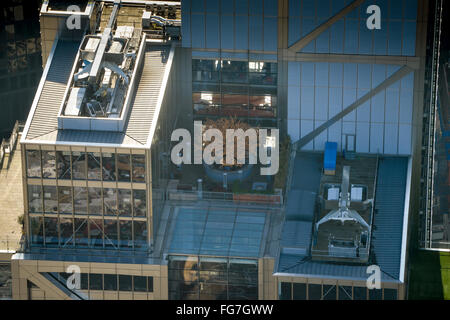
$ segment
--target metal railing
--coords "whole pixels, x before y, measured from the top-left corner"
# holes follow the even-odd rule
[[[12,154],[18,140],[20,133],[22,133],[24,128],[24,122],[22,121],[16,121],[10,137],[9,139],[3,139],[0,146],[0,170],[3,168],[4,164],[4,160],[8,161],[8,163],[6,163],[6,169],[7,167],[8,169],[11,158],[11,154]]]

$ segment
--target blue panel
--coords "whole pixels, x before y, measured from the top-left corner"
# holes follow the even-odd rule
[[[264,15],[267,16],[277,17],[278,13],[278,0],[264,0]]]
[[[256,54],[255,53],[251,53],[250,52],[249,57],[251,60],[262,61],[273,62],[277,62],[277,55],[275,54],[264,54],[260,53]]]
[[[341,111],[342,111],[342,88],[335,88],[331,87],[330,89],[329,87],[329,118],[330,118],[334,116]]]
[[[263,0],[249,0],[250,15],[251,14],[258,15],[262,15],[263,13]]]
[[[301,96],[300,94],[301,102],[301,119],[313,119],[314,117],[314,89],[311,87],[302,87],[301,90]]]
[[[301,120],[301,135],[302,137],[309,133],[313,130],[313,121],[311,120]],[[302,148],[305,150],[313,150],[313,142],[311,142]]]
[[[328,63],[325,62],[315,63],[315,85],[318,86],[324,86],[328,87]]]
[[[295,86],[299,87],[300,85],[300,63],[298,62],[288,62],[288,86]]]
[[[344,88],[343,93],[343,107],[344,109],[348,107],[349,105],[353,104],[356,100],[356,89],[350,89]],[[344,121],[355,121],[356,119],[356,113],[357,112],[353,111],[344,117]]]
[[[263,28],[262,17],[261,15],[257,16],[250,15],[249,28],[249,49],[252,50],[262,50],[263,48]]]
[[[326,20],[330,18],[331,14],[331,11],[330,0],[316,0],[317,4],[317,16],[319,19],[322,18]]]
[[[191,7],[191,11],[194,12],[198,13],[205,12],[205,1],[203,0],[191,0],[192,2]]]
[[[327,142],[327,130],[325,130],[317,136],[314,140],[314,150],[319,151],[323,151],[325,147],[325,143]],[[325,122],[326,121],[315,121],[315,128],[317,128]]]
[[[343,64],[339,63],[330,63],[330,68],[329,75],[330,81],[329,85],[332,87],[342,87],[342,86]]]
[[[386,90],[386,117],[385,122],[388,123],[397,123],[398,121],[399,107],[399,91],[397,90],[388,90],[390,89]]]
[[[302,62],[301,65],[301,85],[304,86],[313,86],[314,84],[314,72],[315,74],[314,67],[314,63],[308,62]]]
[[[409,56],[415,56],[416,33],[416,22],[410,22],[404,21],[403,24],[403,42],[402,55]]]
[[[221,14],[234,14],[234,9],[233,2],[228,0],[221,0]],[[243,5],[247,4],[247,0],[239,0],[237,1],[242,2],[242,6]]]
[[[338,143],[338,150],[341,150],[341,144],[342,134],[341,121],[338,121],[338,122],[334,124],[330,127],[328,129],[328,140],[330,141],[334,141]]]
[[[315,90],[315,119],[318,120],[328,120],[328,88],[322,87],[316,87]]]
[[[397,154],[398,140],[398,125],[396,124],[385,124],[385,130],[384,135],[385,133],[384,144],[384,153],[387,154]]]
[[[400,93],[400,115],[399,122],[402,123],[408,123],[408,124],[412,123],[413,100],[413,90],[411,89],[402,88],[401,92]]]
[[[374,88],[376,87],[383,82],[386,78],[386,66],[384,65],[375,64],[373,65],[372,80],[372,88]]]
[[[205,22],[204,15],[200,14],[192,14],[192,23],[191,21],[192,33],[193,37],[192,38],[192,47],[195,48],[204,48],[205,46]]]
[[[403,17],[403,1],[399,0],[390,0],[389,3],[390,7],[389,14],[389,18],[392,19],[402,19]]]
[[[277,51],[278,42],[277,38],[278,30],[277,25],[278,27],[277,18],[264,18],[264,51]]]
[[[404,18],[407,19],[415,20],[417,19],[418,1],[419,0],[403,0],[404,4],[404,8],[405,12],[404,13]]]
[[[360,21],[359,46],[359,53],[362,54],[372,54],[373,52],[373,35],[374,31],[373,30],[369,30],[366,25],[366,19],[365,21],[364,19]]]
[[[288,134],[290,137],[292,142],[293,141],[297,141],[300,137],[300,121],[298,120],[289,120],[288,118]]]
[[[389,5],[388,0],[377,0],[376,3],[380,8],[381,16],[382,19],[387,19],[388,17],[389,9]],[[397,1],[398,1],[398,0],[394,0]],[[401,0],[399,0],[400,1],[401,3]],[[383,28],[383,25],[382,26]]]
[[[357,53],[358,47],[358,32],[359,22],[357,21],[345,19],[345,38],[344,53],[350,54],[354,54]]]
[[[344,63],[344,87],[349,88],[356,88],[357,86],[357,65],[355,64],[346,63],[345,65]]]
[[[220,59],[220,55],[218,51],[214,52],[208,51],[192,51],[192,58],[213,58]]]
[[[224,49],[234,49],[234,31],[232,27],[234,25],[233,20],[234,22],[233,16],[222,16],[221,19],[221,48]]]
[[[385,90],[372,97],[371,102],[371,121],[374,122],[384,123],[385,106]]]
[[[387,21],[382,19],[382,25],[381,29],[375,30],[373,32],[374,39],[373,46],[373,53],[376,55],[386,55],[387,53]]]
[[[366,64],[358,64],[358,88],[364,88],[368,89],[371,88],[371,71],[372,65]]]
[[[348,134],[356,134],[356,129],[355,122],[345,122],[345,120],[342,124],[342,133],[343,135]],[[343,141],[344,143],[346,142],[344,141]]]
[[[248,0],[235,0],[235,13],[238,15],[248,15]],[[221,0],[224,2],[231,2],[228,0]]]
[[[337,147],[337,143],[335,142],[327,142],[325,143],[324,162],[324,169],[327,170],[335,170],[336,168]]]
[[[206,3],[206,12],[211,13],[219,13],[219,0],[207,0]]]
[[[388,54],[391,55],[401,55],[402,35],[402,23],[398,21],[389,21],[388,26]]]
[[[315,26],[314,18],[303,18],[302,21],[302,37],[306,36],[308,34],[315,29],[316,24]]]
[[[289,44],[288,45],[290,46],[300,39],[300,31],[301,27],[300,22],[300,18],[298,17],[291,17],[290,15],[288,25],[288,40]]]
[[[411,153],[411,144],[412,130],[412,126],[409,124],[400,124],[399,127],[399,144],[398,153],[401,154],[406,155],[410,155]]]
[[[220,37],[219,32],[219,22],[218,15],[213,15],[207,14],[206,17],[206,47],[215,49],[220,47],[219,42]]]
[[[289,87],[288,90],[288,119],[300,119],[300,88],[298,87]]]
[[[369,152],[369,138],[370,132],[369,130],[370,126],[368,122],[358,122],[356,125],[356,152],[367,153]]]
[[[330,30],[327,30],[317,37],[316,42],[316,53],[329,53],[330,51]]]
[[[190,0],[187,0],[182,2],[182,22],[183,20],[182,27],[182,31],[181,29],[182,35],[182,46],[185,47],[191,47],[191,27],[190,4]]]
[[[402,90],[406,88],[409,89],[413,89],[414,85],[414,72],[409,73],[409,74],[402,78],[401,82],[401,86]]]
[[[344,0],[332,0],[332,10],[331,15],[333,16],[343,9],[346,5],[346,1]]]
[[[400,69],[400,66],[394,65],[387,65],[387,78],[394,74],[396,72]],[[396,81],[396,82],[388,87],[390,89],[399,89],[400,85],[400,81]]]
[[[236,43],[236,50],[248,50],[248,16],[244,16],[236,15],[235,17]]]
[[[289,17],[298,17],[300,16],[301,8],[301,1],[295,0],[289,0]]]
[[[330,53],[334,53],[336,54],[343,53],[344,43],[344,22],[345,21],[341,20],[333,24],[330,29]]]
[[[368,122],[370,121],[370,111],[371,113],[370,106],[370,101],[367,101],[361,105],[356,109],[357,113],[357,121]],[[357,98],[361,98],[361,97],[369,92],[369,89],[358,89],[357,94]]]
[[[370,134],[370,152],[373,153],[383,153],[383,146],[384,128],[383,124],[376,123],[372,123],[371,125]]]
[[[315,1],[307,0],[302,0],[302,16],[305,17],[315,17]]]

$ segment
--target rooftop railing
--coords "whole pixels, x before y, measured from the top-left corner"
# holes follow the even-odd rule
[[[15,125],[12,131],[11,135],[9,139],[3,139],[0,146],[0,170],[3,169],[7,169],[9,166],[11,160],[11,156],[14,150],[20,134],[23,132],[24,126],[24,122],[20,121],[16,121]]]

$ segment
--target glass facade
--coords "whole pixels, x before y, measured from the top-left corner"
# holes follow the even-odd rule
[[[169,300],[176,300],[182,299],[195,300],[202,299],[239,300],[258,300],[258,260],[235,259],[229,258],[186,256],[169,256],[169,273],[168,277],[169,283]]]
[[[282,300],[398,300],[398,289],[390,289],[386,288],[369,290],[365,287],[358,287],[335,285],[295,283],[285,282],[281,282],[279,288],[279,299]]]
[[[193,102],[194,114],[199,117],[230,116],[234,116],[249,119],[271,119],[276,120],[277,114],[277,63],[273,62],[253,61],[246,61],[194,59],[192,60]]]

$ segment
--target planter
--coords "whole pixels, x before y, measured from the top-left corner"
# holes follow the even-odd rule
[[[217,169],[210,165],[203,163],[205,170],[206,174],[210,180],[216,183],[223,183],[223,176],[225,172],[227,175],[227,184],[231,185],[235,181],[242,181],[247,179],[252,173],[253,165],[249,164],[245,165],[238,170],[233,171],[229,171],[220,169]]]

